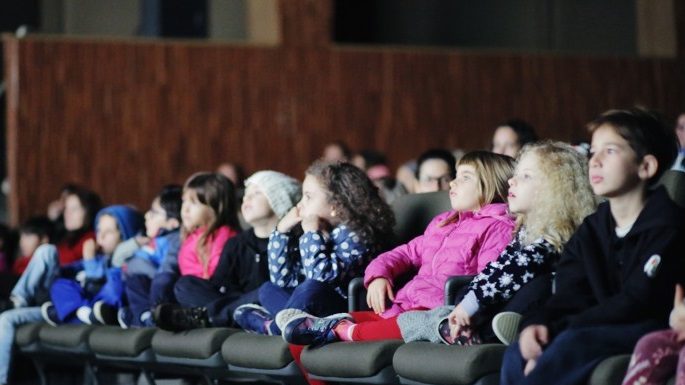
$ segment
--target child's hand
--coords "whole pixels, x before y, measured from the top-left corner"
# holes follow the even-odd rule
[[[547,344],[549,336],[547,327],[543,325],[530,325],[521,332],[519,339],[520,350],[524,359],[529,360],[535,360],[542,354],[543,346]]]
[[[670,315],[670,325],[672,329],[678,333],[678,341],[685,340],[685,304],[683,301],[684,297],[683,288],[680,284],[676,285],[674,300],[674,306],[672,311]]]
[[[93,239],[89,239],[84,242],[82,250],[82,255],[84,260],[91,260],[95,257],[96,251],[96,244],[94,240]]]
[[[384,278],[375,278],[369,285],[367,289],[367,305],[377,314],[383,313],[386,309],[386,297],[394,301],[394,295],[392,286],[388,280]]]
[[[458,335],[460,330],[464,328],[468,328],[470,325],[470,317],[463,308],[459,303],[448,316],[449,323],[450,327],[450,335],[454,340]]]
[[[302,219],[302,227],[305,232],[310,232],[308,231],[316,232],[321,230],[328,231],[330,226],[325,220],[321,218],[316,215],[311,215]]]
[[[524,369],[524,376],[526,376],[535,368],[536,364],[536,360],[535,360],[532,359],[527,361],[525,366]]]
[[[302,221],[302,219],[299,214],[299,209],[295,206],[280,220],[277,226],[277,230],[282,233],[287,233],[295,226]]]
[[[138,235],[135,237],[135,241],[139,246],[143,246],[146,245],[150,242],[150,238],[147,237],[143,235]]]

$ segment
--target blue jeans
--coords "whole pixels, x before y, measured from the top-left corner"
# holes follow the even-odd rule
[[[327,283],[309,279],[293,289],[280,287],[270,282],[265,282],[259,289],[259,302],[274,316],[280,311],[287,308],[299,309],[316,316],[322,317],[337,313],[344,312],[347,310],[347,301],[337,292],[333,286]],[[275,322],[272,322],[271,327],[273,335],[280,334]]]
[[[134,274],[128,276],[125,287],[130,310],[133,316],[133,326],[144,326],[140,320],[141,315],[145,312],[153,310],[158,305],[164,303],[175,303],[174,288],[174,284],[178,278],[177,274],[169,273],[158,273],[152,280],[147,274]]]
[[[25,271],[21,276],[15,285],[11,293],[13,299],[18,299],[22,302],[24,306],[36,306],[48,299],[47,295],[51,285],[59,273],[59,259],[57,249],[54,245],[48,244],[40,245],[34,253]]]
[[[567,329],[554,338],[538,359],[535,367],[528,376],[524,376],[523,370],[526,363],[521,354],[518,342],[509,346],[505,353],[502,368],[500,385],[531,385],[535,384],[546,385],[550,384],[563,385],[580,385],[585,384],[595,367],[603,360],[611,356],[622,354],[630,354],[639,338],[651,331],[665,326],[657,322],[645,322],[640,324],[610,325]]]
[[[27,307],[8,310],[0,314],[0,383],[7,383],[9,369],[11,364],[12,350],[16,328],[24,324],[42,320],[40,307]]]

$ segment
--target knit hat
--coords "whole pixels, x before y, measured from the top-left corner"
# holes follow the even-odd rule
[[[245,186],[253,184],[259,188],[265,195],[272,209],[278,218],[282,218],[291,208],[297,204],[301,197],[301,186],[300,182],[293,178],[282,173],[269,170],[256,172],[245,181]]]
[[[136,210],[130,206],[122,205],[113,205],[104,208],[98,212],[95,221],[97,232],[97,225],[101,216],[106,215],[112,216],[116,220],[121,236],[121,241],[126,240],[138,234],[144,227],[144,223],[143,216]]]

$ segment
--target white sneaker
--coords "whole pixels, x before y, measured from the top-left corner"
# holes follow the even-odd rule
[[[522,316],[518,313],[508,311],[496,314],[492,321],[492,329],[499,340],[505,345],[509,345],[518,338],[518,329]]]
[[[309,314],[302,310],[291,308],[287,308],[289,309],[284,309],[280,311],[276,314],[275,320],[276,324],[281,331],[285,326],[291,319],[298,318],[304,316],[309,316]]]
[[[90,325],[92,324],[91,318],[92,310],[90,307],[86,306],[82,306],[78,308],[76,312],[76,316],[82,323]]]

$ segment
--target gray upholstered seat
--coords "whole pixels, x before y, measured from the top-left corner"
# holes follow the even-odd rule
[[[212,367],[227,367],[221,355],[221,347],[224,341],[231,335],[237,332],[237,329],[221,328],[205,328],[203,329],[195,329],[176,333],[160,330],[157,331],[152,338],[152,349],[158,362],[168,363],[191,366]]]
[[[294,361],[287,344],[280,336],[267,336],[240,332],[232,335],[222,344],[222,356],[232,372],[241,372],[279,378],[288,378],[292,381],[305,381],[301,371]]]
[[[89,345],[98,358],[104,357],[111,358],[115,357],[128,358],[132,359],[138,357],[145,353],[149,353],[149,360],[154,357],[151,350],[151,344],[153,336],[158,329],[152,328],[141,328],[123,329],[117,326],[102,326],[93,331],[89,338]]]
[[[405,243],[418,235],[422,234],[430,221],[436,216],[441,213],[451,209],[448,191],[439,191],[437,192],[414,194],[410,194],[399,197],[392,205],[392,209],[395,215],[396,223],[394,229],[397,244]]]
[[[75,324],[67,324],[56,327],[47,325],[40,328],[39,333],[40,342],[42,346],[50,350],[54,350],[80,354],[90,354],[91,352],[88,343],[89,336],[96,327],[91,325]]]
[[[319,347],[308,347],[303,351],[301,356],[302,364],[313,378],[324,379],[329,381],[373,383],[397,383],[397,378],[392,368],[393,353],[403,344],[403,340],[386,340],[382,341],[344,342],[333,343]]]
[[[40,341],[39,337],[39,333],[41,328],[47,325],[47,324],[41,322],[37,323],[30,323],[22,325],[18,327],[15,333],[15,342],[18,347],[23,350],[31,348],[36,346]]]
[[[452,346],[427,342],[411,342],[400,347],[394,355],[393,364],[395,370],[403,383],[420,383],[442,385],[450,385],[483,384],[490,383],[497,384],[503,356],[506,346],[499,344],[489,344],[469,346]]]

